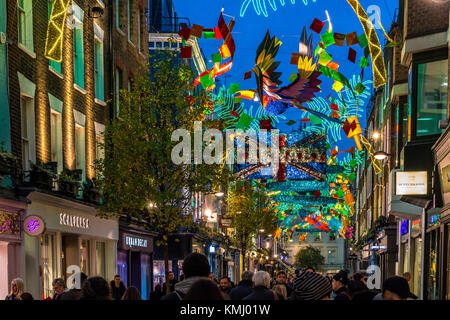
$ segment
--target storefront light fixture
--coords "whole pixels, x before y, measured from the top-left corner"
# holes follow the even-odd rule
[[[259,232],[263,233],[265,230],[264,229],[260,229]]]
[[[374,140],[378,140],[380,137],[380,133],[376,131],[375,131],[372,136]]]
[[[215,195],[217,198],[222,198],[224,196],[224,192],[216,192]]]
[[[380,160],[386,160],[389,156],[389,154],[383,151],[379,151],[374,154],[375,159]]]

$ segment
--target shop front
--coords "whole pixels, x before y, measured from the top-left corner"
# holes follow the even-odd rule
[[[55,278],[62,278],[68,286],[72,286],[72,276],[79,270],[89,276],[99,276],[111,281],[116,273],[117,243],[119,236],[118,222],[114,219],[104,219],[97,217],[97,211],[94,206],[90,206],[78,201],[68,200],[48,194],[39,192],[31,192],[28,197],[31,202],[27,209],[25,221],[28,221],[29,230],[24,236],[25,260],[25,289],[35,297],[45,299],[53,295],[52,282]]]
[[[132,286],[138,288],[141,293],[142,299],[148,300],[151,292],[152,292],[153,274],[153,256],[154,238],[155,234],[149,232],[144,229],[137,226],[131,226],[121,222],[119,224],[119,237],[117,257],[117,272],[121,277],[127,287]]]
[[[22,222],[22,216],[26,208],[26,203],[24,202],[12,200],[0,197],[0,299],[2,299],[9,293],[11,280],[17,277],[23,277],[24,271],[23,256],[23,245],[22,247],[23,234],[21,226]]]
[[[435,260],[430,258],[429,266],[430,272],[428,282],[428,294],[432,297],[437,297],[435,299],[450,300],[450,125],[441,136],[433,147],[435,167],[434,184],[436,187],[436,201],[441,208],[436,208],[428,216],[430,234],[429,247],[436,252]],[[437,273],[433,274],[435,264]]]
[[[375,253],[376,257],[377,264],[380,268],[382,273],[382,281],[392,276],[396,275],[395,267],[397,262],[398,246],[397,248],[396,229],[397,228],[388,226],[381,233],[378,237],[376,241],[370,246],[371,251]]]

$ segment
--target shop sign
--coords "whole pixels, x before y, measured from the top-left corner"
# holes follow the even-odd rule
[[[396,195],[427,195],[428,190],[427,187],[428,184],[427,173],[426,171],[408,172],[404,172],[398,171],[400,172],[396,172]]]
[[[445,166],[447,167],[442,168],[440,173],[441,179],[441,185],[442,191],[444,194],[450,192],[450,165]]]
[[[23,223],[25,233],[30,236],[40,236],[45,230],[45,224],[44,220],[40,217],[35,215],[30,216],[26,217]]]
[[[401,236],[406,235],[408,232],[409,220],[405,220],[401,223],[401,227],[400,230]]]
[[[221,221],[222,227],[231,227],[232,221],[232,219],[228,218],[224,219],[226,218],[222,218]]]
[[[78,228],[83,229],[89,229],[89,219],[87,218],[82,217],[68,214],[64,213],[60,213],[60,222],[59,220],[60,225],[61,225]]]
[[[415,237],[421,233],[421,219],[417,219],[417,220],[412,221],[412,227],[411,236],[414,237]]]
[[[126,250],[136,250],[148,252],[153,252],[153,241],[151,237],[147,237],[132,235],[134,234],[123,233],[122,236],[122,248]]]
[[[434,215],[433,215],[429,217],[428,218],[428,227],[432,227],[436,226],[440,224],[440,214],[436,214]]]

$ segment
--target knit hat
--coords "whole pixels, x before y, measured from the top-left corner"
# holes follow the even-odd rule
[[[330,281],[325,277],[317,273],[304,271],[294,281],[294,290],[302,300],[320,300],[326,296],[331,294],[332,289]]]
[[[348,273],[345,271],[340,270],[335,276],[334,274],[333,278],[334,280],[339,281],[344,285],[347,285],[348,281]]]
[[[410,292],[410,290],[408,282],[405,278],[397,276],[393,276],[385,280],[383,286],[383,291],[388,290],[394,293],[395,293],[402,298],[406,299],[409,298],[417,299],[417,296]]]

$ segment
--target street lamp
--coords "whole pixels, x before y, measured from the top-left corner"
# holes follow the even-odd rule
[[[224,192],[216,192],[215,195],[217,198],[222,198],[224,196]]]
[[[387,153],[383,151],[379,151],[374,154],[375,159],[380,160],[386,160],[390,155]]]
[[[378,140],[380,137],[380,133],[375,131],[372,136],[374,140]]]

